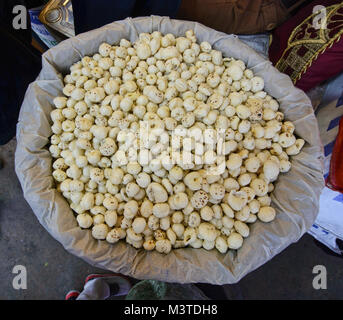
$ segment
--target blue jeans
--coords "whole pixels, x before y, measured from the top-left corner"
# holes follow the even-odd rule
[[[95,0],[72,0],[74,19],[76,34],[94,29],[115,21],[124,19],[130,17],[156,15],[174,17],[176,16],[181,0]]]

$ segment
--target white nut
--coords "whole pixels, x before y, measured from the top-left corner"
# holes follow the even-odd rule
[[[207,206],[204,207],[200,209],[200,214],[201,218],[205,221],[209,221],[213,219],[214,215],[214,213],[211,207]]]
[[[117,221],[117,215],[116,211],[112,210],[113,211],[108,211],[105,213],[104,220],[109,227],[111,228],[115,226]]]
[[[137,215],[139,206],[136,200],[131,200],[126,203],[125,202],[124,209],[124,213],[123,211],[124,217],[126,217],[127,219],[131,219],[133,218]],[[105,202],[106,198],[104,201]],[[105,207],[105,204],[104,205]]]
[[[146,199],[141,205],[140,210],[141,215],[146,218],[150,217],[152,215],[153,211],[153,203],[150,201]]]
[[[102,223],[103,224],[98,224],[93,226],[92,231],[92,236],[96,239],[102,240],[106,239],[107,233],[108,235],[109,230],[107,225]]]
[[[143,246],[145,250],[150,251],[154,250],[156,245],[156,243],[154,239],[150,239],[145,241],[144,240]]]
[[[250,187],[254,190],[256,195],[259,196],[263,196],[267,194],[268,190],[268,184],[265,180],[258,178],[254,178],[256,179],[253,179],[250,185]]]
[[[217,232],[215,226],[209,223],[203,222],[205,223],[201,223],[198,228],[198,234],[199,238],[204,240],[211,241],[215,241],[215,240],[217,236]]]
[[[167,237],[170,241],[172,245],[174,245],[177,239],[177,235],[176,234],[173,230],[174,229],[168,228],[166,232]]]
[[[77,221],[80,227],[83,228],[87,228],[91,227],[93,223],[93,219],[92,218],[89,214],[84,213],[82,214],[77,215]]]
[[[229,248],[232,249],[236,250],[240,248],[242,246],[243,242],[243,238],[240,234],[236,232],[232,232],[228,237],[227,242]]]
[[[210,192],[211,197],[217,200],[222,200],[225,194],[225,187],[223,185],[216,183],[210,185],[209,194]]]
[[[263,167],[263,171],[265,178],[269,181],[275,181],[277,178],[279,174],[280,170],[278,163],[272,160],[268,160],[264,163]]]
[[[215,242],[215,246],[217,250],[221,253],[226,253],[228,249],[228,245],[227,241],[224,237],[220,236],[216,238]]]
[[[199,190],[195,192],[191,198],[191,203],[192,207],[196,209],[200,209],[205,206],[208,202],[209,198],[207,193],[206,192],[202,190]]]
[[[129,239],[135,242],[141,241],[142,239],[142,235],[135,232],[132,227],[126,230],[126,239]]]
[[[161,253],[168,254],[171,250],[171,244],[170,240],[166,239],[162,240],[160,240],[156,241],[156,247],[155,245],[156,251],[157,251]]]
[[[235,230],[243,237],[245,238],[249,236],[250,231],[248,225],[241,221],[235,221],[234,226]]]
[[[146,191],[149,200],[155,203],[159,203],[166,202],[168,199],[168,194],[164,187],[158,183],[154,182],[150,183]]]
[[[190,227],[189,227],[184,231],[183,240],[185,245],[188,245],[194,242],[197,238],[197,234],[195,229]]]
[[[270,222],[274,220],[276,215],[276,212],[274,208],[267,206],[263,207],[261,207],[257,215],[259,219],[260,220],[264,222]]]
[[[107,196],[109,197],[105,197],[105,199],[103,201],[103,205],[107,210],[112,211],[116,210],[118,207],[118,201],[116,197],[112,196]]]
[[[141,217],[136,217],[138,218],[135,218],[132,224],[132,228],[134,232],[138,234],[143,232],[146,226],[146,221],[145,219]]]
[[[187,194],[183,192],[179,192],[169,198],[169,202],[171,209],[176,210],[184,209],[188,204],[188,198]]]
[[[106,239],[109,243],[115,243],[119,241],[121,239],[125,238],[126,234],[125,230],[124,230],[120,228],[114,228],[107,234]]]
[[[233,210],[238,211],[242,209],[247,203],[248,201],[248,197],[245,191],[239,191],[231,190],[228,197],[228,203]]]
[[[166,203],[158,203],[153,206],[153,214],[158,218],[162,218],[167,217],[170,213],[170,208],[168,204]]]

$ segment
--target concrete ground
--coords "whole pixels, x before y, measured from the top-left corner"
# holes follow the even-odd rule
[[[105,273],[106,271],[93,267],[82,260],[69,253],[40,225],[29,206],[23,198],[21,188],[14,171],[14,161],[15,141],[14,139],[4,146],[0,146],[0,157],[4,162],[4,166],[0,171],[0,300],[15,299],[64,299],[64,295],[71,289],[81,289],[85,277],[91,273]],[[290,246],[283,252],[257,270],[248,275],[237,284],[220,287],[208,285],[199,285],[209,297],[218,298],[241,299],[343,299],[343,261],[342,257],[330,254],[316,244],[313,238],[306,233],[299,242]],[[327,290],[314,290],[312,283],[314,276],[312,268],[317,265],[325,265],[327,272]],[[27,290],[14,290],[12,283],[15,276],[12,272],[15,265],[24,265],[27,270]]]

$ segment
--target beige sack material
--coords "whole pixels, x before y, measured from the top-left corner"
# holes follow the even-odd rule
[[[66,250],[95,266],[141,279],[154,279],[171,282],[185,283],[198,282],[217,284],[235,283],[247,274],[265,263],[292,243],[297,241],[311,226],[317,215],[319,207],[319,196],[324,185],[322,169],[322,151],[316,119],[309,100],[304,92],[294,87],[289,77],[279,72],[266,60],[233,35],[227,35],[194,22],[175,20],[164,17],[152,16],[133,19],[129,18],[77,36],[61,43],[43,54],[43,65],[40,75],[28,88],[21,110],[17,127],[17,147],[15,157],[15,168],[26,199],[40,222],[50,234],[64,246]],[[276,209],[277,217],[271,224],[257,222],[251,226],[251,236],[245,240],[243,247],[236,252],[231,251],[224,255],[215,250],[194,249],[188,248],[174,250],[167,255],[135,249],[124,242],[120,242],[114,245],[92,238],[91,231],[80,229],[66,200],[56,191],[51,173],[52,159],[47,147],[52,132],[50,128],[51,122],[49,114],[52,109],[52,101],[55,96],[61,95],[63,85],[61,72],[65,74],[70,66],[83,56],[96,53],[101,42],[114,44],[124,37],[133,42],[137,39],[139,33],[157,31],[182,36],[189,29],[194,29],[198,41],[207,41],[226,56],[242,59],[255,74],[264,78],[266,91],[279,100],[281,111],[285,113],[285,118],[292,121],[296,127],[295,133],[307,142],[301,153],[292,158],[292,169],[286,174],[281,174],[272,194],[272,206]]]

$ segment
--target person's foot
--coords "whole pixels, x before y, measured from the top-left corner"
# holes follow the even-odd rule
[[[123,275],[115,273],[111,274],[92,274],[87,276],[85,281],[85,285],[88,281],[90,281],[97,278],[102,278],[109,285],[110,289],[110,297],[113,296],[120,296],[127,295],[131,288],[132,288],[132,284],[130,282],[129,278]]]
[[[79,291],[73,290],[71,291],[70,291],[66,294],[65,299],[66,300],[76,300],[80,293]]]

